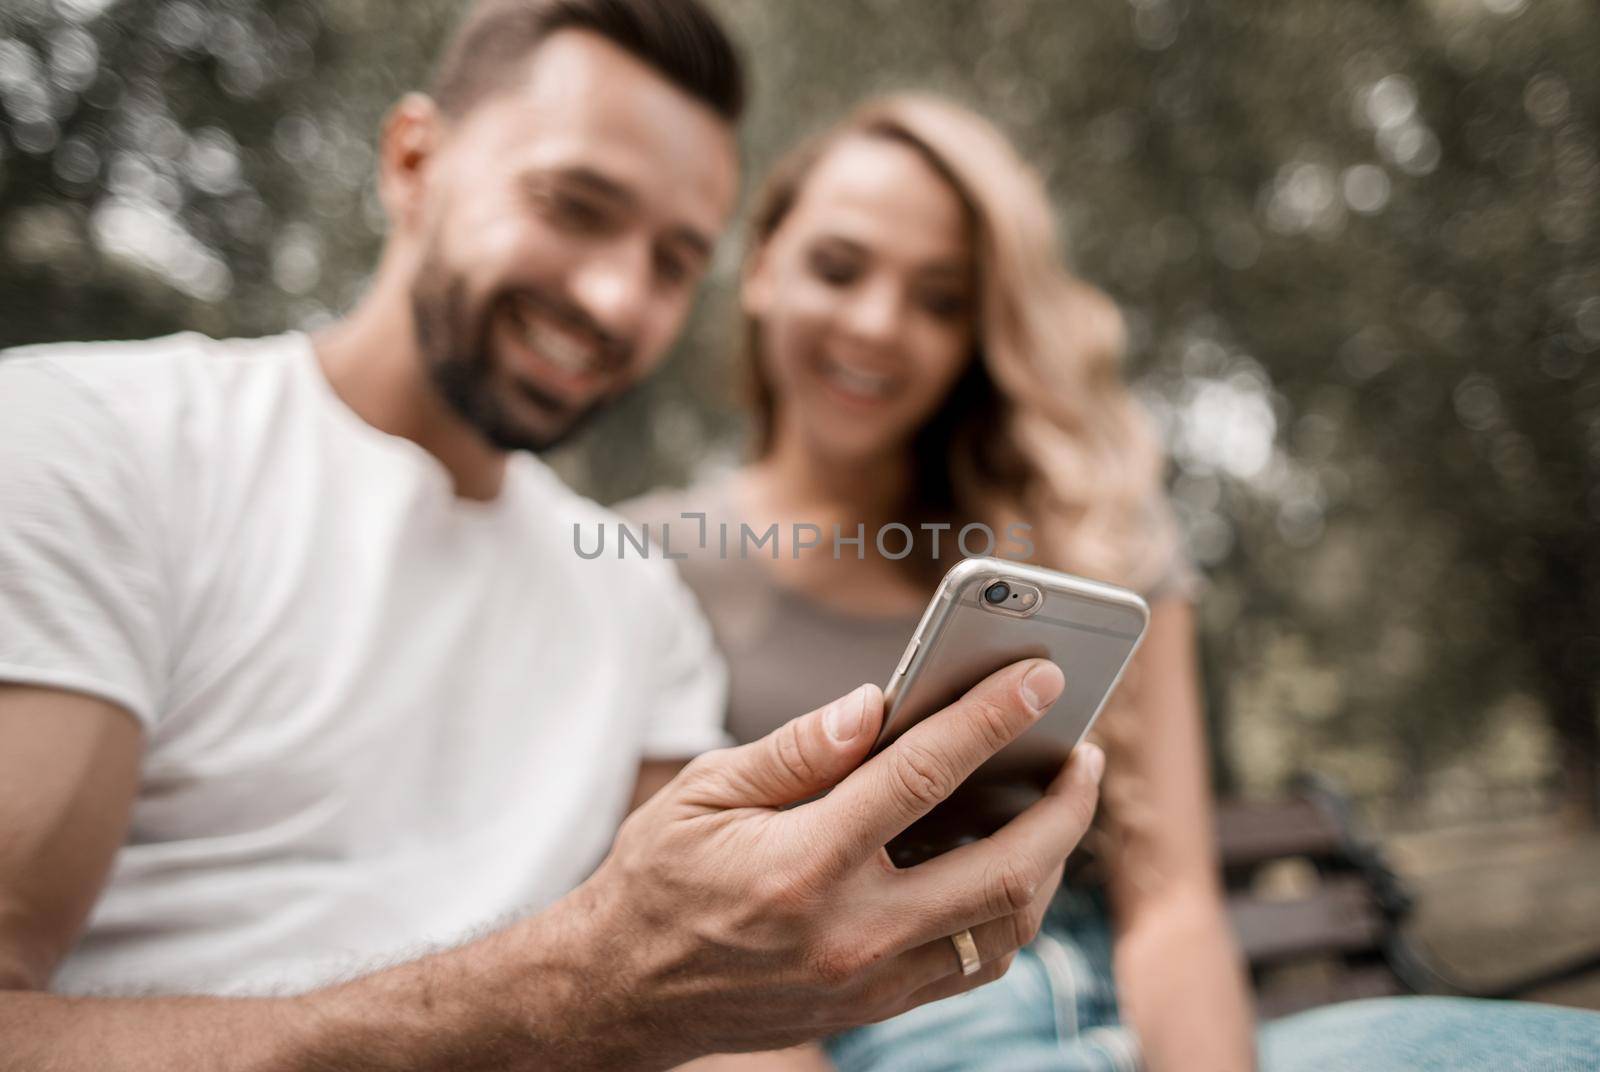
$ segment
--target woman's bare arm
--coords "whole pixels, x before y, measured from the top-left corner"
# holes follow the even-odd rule
[[[682,769],[689,760],[673,760],[645,759],[640,765],[629,807],[629,813],[635,810],[668,784]]]
[[[1241,958],[1226,917],[1216,856],[1191,607],[1184,599],[1168,599],[1154,607],[1148,636],[1137,658],[1138,687],[1129,725],[1136,725],[1106,773],[1108,809],[1129,800],[1131,814],[1114,817],[1122,843],[1112,859],[1110,889],[1116,924],[1115,969],[1123,1014],[1137,1031],[1151,1072],[1244,1072],[1254,1067],[1253,1021]],[[1114,786],[1111,779],[1121,779],[1125,789]]]

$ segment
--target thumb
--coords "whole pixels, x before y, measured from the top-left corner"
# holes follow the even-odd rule
[[[803,801],[830,789],[863,761],[877,737],[882,718],[883,696],[878,686],[867,684],[821,708],[791,720],[767,736],[745,745],[706,756],[712,777],[705,780],[707,802],[722,807],[777,807]]]

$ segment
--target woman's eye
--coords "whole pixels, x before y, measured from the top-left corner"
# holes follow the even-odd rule
[[[812,253],[808,259],[810,268],[815,275],[826,283],[836,286],[844,286],[854,281],[858,274],[857,265],[850,260],[827,251],[820,250]]]
[[[968,309],[968,299],[964,294],[931,292],[921,296],[921,304],[926,311],[939,319],[955,319],[965,315]]]

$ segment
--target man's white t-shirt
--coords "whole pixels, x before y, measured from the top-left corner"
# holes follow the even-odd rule
[[[587,550],[615,516],[574,493],[533,456],[513,455],[502,494],[491,503],[458,500],[445,470],[419,446],[366,425],[330,388],[305,335],[219,342],[191,334],[137,343],[31,347],[0,359],[0,681],[62,687],[114,700],[144,727],[142,777],[130,832],[83,937],[52,981],[57,991],[254,993],[307,987],[462,938],[548,904],[579,883],[603,855],[624,812],[641,756],[685,757],[721,744],[724,674],[700,615],[667,561],[576,554],[574,524]]]

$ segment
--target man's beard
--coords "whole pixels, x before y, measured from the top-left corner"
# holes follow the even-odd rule
[[[550,414],[566,414],[565,424],[551,432],[538,432],[517,421],[497,385],[490,338],[495,314],[513,296],[501,290],[493,293],[476,312],[469,305],[465,280],[444,267],[431,250],[425,256],[411,290],[416,339],[421,359],[433,386],[445,402],[496,450],[543,452],[567,440],[610,402],[603,398],[577,412],[528,384],[519,382],[514,388]]]

